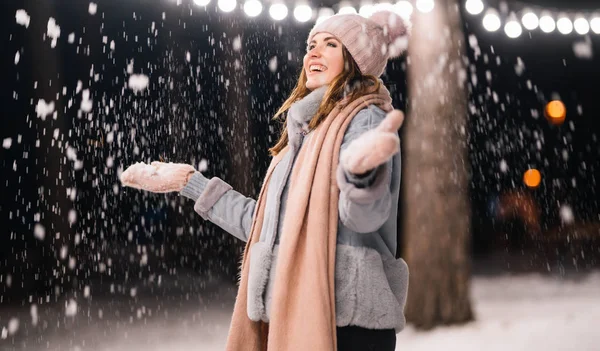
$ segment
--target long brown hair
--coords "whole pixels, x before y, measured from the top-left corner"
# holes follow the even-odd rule
[[[316,114],[309,123],[309,130],[313,130],[319,126],[336,106],[345,98],[344,104],[348,104],[362,96],[379,90],[381,82],[374,76],[362,74],[358,66],[346,48],[342,46],[344,63],[344,69],[338,76],[333,79],[328,88]],[[283,120],[283,128],[278,141],[274,146],[269,149],[271,156],[277,155],[289,142],[286,123],[287,116],[284,112],[288,111],[293,103],[303,98],[311,92],[306,86],[307,79],[305,70],[303,66],[296,86],[287,99],[279,109],[273,118],[276,119],[282,116],[286,116]]]

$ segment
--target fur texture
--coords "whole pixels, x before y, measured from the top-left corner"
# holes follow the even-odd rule
[[[338,167],[336,174],[337,183],[342,194],[350,199],[354,202],[361,204],[369,204],[382,197],[385,192],[390,190],[388,186],[390,179],[390,174],[387,163],[385,163],[376,170],[375,182],[368,188],[357,188],[347,181],[343,166],[341,163]]]
[[[408,269],[406,263],[401,259],[396,260],[392,258],[383,259],[376,250],[364,247],[356,247],[345,245],[338,245],[336,256],[336,273],[335,277],[336,291],[336,306],[337,326],[353,325],[373,329],[389,329],[394,328],[398,333],[405,327],[405,318],[403,313],[408,285]]]
[[[215,177],[209,180],[204,190],[197,200],[194,206],[194,210],[201,215],[203,219],[207,220],[207,213],[222,196],[228,191],[232,189],[230,185],[220,179]]]
[[[307,133],[309,132],[308,127],[309,122],[316,113],[323,99],[324,95],[328,88],[328,86],[323,86],[313,91],[305,97],[291,105],[290,109],[288,110],[287,123],[288,136],[290,145],[297,148],[300,143],[300,134]]]
[[[268,322],[265,306],[264,295],[270,272],[273,256],[267,243],[263,242],[258,242],[251,246],[250,259],[250,266],[248,284],[248,291],[247,310],[248,316],[251,320],[256,322],[261,321]]]

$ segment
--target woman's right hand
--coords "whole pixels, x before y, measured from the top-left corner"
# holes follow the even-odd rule
[[[141,162],[131,165],[121,174],[120,179],[123,185],[125,186],[157,193],[177,192],[182,190],[189,180],[189,179],[196,171],[194,167],[188,164],[170,163],[166,163],[155,161],[148,165]]]

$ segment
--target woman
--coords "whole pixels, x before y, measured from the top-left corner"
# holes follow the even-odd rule
[[[399,139],[397,132],[403,121],[403,113],[392,108],[390,95],[379,79],[390,56],[398,53],[397,42],[406,39],[407,29],[402,19],[391,12],[379,12],[368,19],[358,15],[335,15],[316,25],[309,34],[307,50],[297,86],[275,116],[286,116],[285,127],[277,144],[269,150],[273,157],[257,201],[244,197],[218,178],[207,179],[190,165],[154,162],[150,165],[139,163],[131,166],[120,176],[124,185],[155,192],[177,191],[195,201],[194,211],[247,243],[242,262],[240,283],[226,350],[299,350],[303,351],[358,350],[395,350],[396,335],[405,325],[403,312],[408,284],[408,270],[403,260],[396,260],[396,220],[400,175]]]

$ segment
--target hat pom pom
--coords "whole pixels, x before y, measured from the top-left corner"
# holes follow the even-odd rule
[[[393,12],[389,11],[379,11],[372,14],[369,19],[374,22],[379,26],[383,28],[384,34],[387,40],[386,41],[389,47],[389,57],[395,57],[400,56],[406,49],[408,45],[408,37],[410,30],[410,24],[409,20],[404,18]]]

